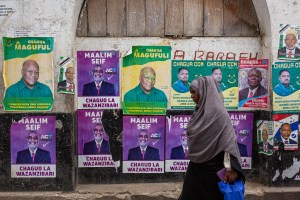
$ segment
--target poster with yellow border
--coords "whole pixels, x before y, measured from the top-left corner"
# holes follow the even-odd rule
[[[54,40],[53,37],[27,37],[13,38],[3,37],[4,58],[3,69],[3,75],[5,87],[5,91],[3,103],[5,111],[51,111],[53,104],[53,62],[52,56],[53,52],[53,44]]]
[[[128,55],[123,58],[122,77],[122,105],[124,114],[132,114],[155,115],[165,115],[168,104],[170,89],[170,83],[171,51],[171,46],[132,46],[132,54]]]
[[[273,97],[273,113],[298,113],[300,110],[300,77],[299,75],[300,71],[299,66],[300,68],[300,62],[275,62],[272,66],[272,75]]]

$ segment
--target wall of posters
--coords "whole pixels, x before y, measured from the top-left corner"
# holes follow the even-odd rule
[[[259,120],[256,122],[257,130],[257,135],[258,153],[259,153],[267,155],[272,155],[273,153],[274,142],[273,133],[273,121]]]
[[[3,103],[5,111],[51,111],[53,104],[53,65],[52,56],[54,39],[51,37],[27,37],[13,38],[3,37],[4,58],[3,71],[3,75],[5,87],[6,88]]]
[[[17,121],[13,121],[10,129],[11,137],[10,136],[11,144],[11,178],[56,178],[56,141],[55,116],[31,116],[29,117],[25,117]]]
[[[165,116],[124,116],[123,119],[123,173],[164,173],[164,140]]]
[[[77,51],[77,70],[78,88],[77,87],[78,94],[78,109],[112,109],[121,107],[120,102],[119,71],[119,51]]]
[[[166,117],[166,149],[165,156],[166,154],[165,167],[165,171],[168,172],[186,172],[189,162],[188,157],[187,159],[188,153],[188,141],[187,132],[186,128],[191,116],[189,115],[176,115],[174,116]]]
[[[275,62],[272,66],[272,74],[273,96],[273,109],[274,113],[294,113],[300,111],[300,101],[299,97],[300,93],[300,76],[299,78],[300,70],[300,62]]]
[[[229,112],[229,115],[231,119],[232,124],[236,132],[237,136],[237,142],[240,153],[242,160],[242,168],[245,169],[251,169],[252,167],[252,148],[253,128],[253,113],[235,112]]]
[[[278,150],[279,145],[282,143],[284,146],[284,150],[298,150],[298,127],[299,123],[298,120],[299,116],[298,115],[284,114],[275,114],[273,117],[274,121],[273,128],[274,148],[276,150]]]
[[[126,56],[123,58],[122,77],[122,105],[124,114],[131,114],[154,115],[165,114],[168,105],[170,86],[171,46],[133,46],[131,54]]]
[[[281,24],[280,26],[279,35],[279,39],[278,56],[277,54],[278,59],[291,60],[300,60],[300,41],[298,40],[300,33],[300,26],[298,25],[285,24]]]
[[[268,89],[269,88],[268,83],[268,59],[256,60],[252,59],[250,60],[241,59],[239,65],[239,108],[248,109],[262,108],[267,109],[268,107],[269,96]]]
[[[114,162],[112,161],[109,140],[109,138],[103,127],[102,120],[103,110],[78,110],[78,167],[114,167]]]
[[[73,59],[68,57],[60,57],[59,70],[58,77],[57,92],[60,93],[74,94],[75,87],[74,78],[74,72]]]

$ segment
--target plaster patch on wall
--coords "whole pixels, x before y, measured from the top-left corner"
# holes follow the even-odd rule
[[[40,18],[35,18],[34,20],[34,24],[35,36],[52,36],[54,37],[60,35],[61,24],[62,24],[60,19],[56,19]]]
[[[22,0],[0,0],[0,29],[2,32],[4,28],[6,23],[9,23],[9,21],[13,23],[17,22],[18,19],[20,19],[20,1]]]
[[[57,19],[53,19],[49,20],[45,18],[36,18],[35,20],[34,18],[34,23],[30,25],[25,25],[13,24],[12,26],[8,28],[5,36],[10,37],[47,37],[52,36],[54,37],[60,35],[61,25],[61,20]]]
[[[22,0],[0,0],[0,20],[7,19],[5,18],[14,19],[18,19],[18,15],[15,13],[19,12],[20,8],[19,9],[20,1]]]
[[[173,60],[175,55],[175,59],[182,60],[180,59],[189,60],[200,60],[208,58],[210,59],[227,60],[228,57],[233,58],[237,61],[240,57],[247,58],[253,58],[257,56],[259,60],[261,57],[262,48],[260,42],[260,37],[242,37],[236,38],[224,37],[220,38],[202,37],[194,37],[190,39],[169,39],[153,37],[144,37],[140,38],[76,38],[75,43],[75,50],[119,50],[122,56],[127,55],[131,50],[131,46],[164,45],[170,45],[172,48],[172,58]],[[180,52],[184,54],[184,58],[178,54]],[[175,51],[177,54],[176,56]]]
[[[12,27],[7,31],[7,35],[5,36],[10,37],[29,37],[34,35],[34,32],[32,28],[30,28],[22,26],[20,26],[16,27],[12,28]]]

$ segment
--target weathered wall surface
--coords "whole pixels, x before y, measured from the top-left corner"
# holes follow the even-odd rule
[[[59,56],[70,56],[74,57],[75,50],[90,48],[88,49],[101,50],[106,48],[113,49],[118,49],[122,52],[128,51],[132,45],[141,44],[158,44],[164,42],[171,45],[174,53],[181,56],[181,52],[176,50],[181,50],[185,51],[185,59],[194,59],[195,57],[195,51],[204,51],[204,53],[200,52],[196,56],[203,59],[210,58],[226,59],[226,54],[231,52],[235,54],[238,60],[239,54],[242,53],[241,57],[250,57],[250,52],[254,58],[256,53],[258,53],[258,58],[269,58],[271,62],[276,61],[276,55],[278,43],[278,38],[279,24],[284,23],[297,24],[297,19],[300,14],[298,8],[300,7],[299,2],[290,0],[286,1],[267,1],[253,0],[260,26],[262,38],[212,38],[172,39],[150,38],[137,39],[131,38],[120,38],[116,39],[108,38],[84,38],[76,39],[75,35],[78,17],[83,1],[67,0],[63,1],[53,0],[55,1],[45,0],[32,1],[26,0],[2,0],[0,5],[6,5],[13,8],[14,12],[6,17],[0,16],[0,36],[55,36],[54,65],[54,83],[57,83],[57,64],[59,60]],[[55,94],[55,103],[53,111],[58,111],[69,112],[73,110],[73,95]],[[3,79],[1,75],[0,83],[2,87],[0,89],[0,97],[2,100],[4,91],[3,84]],[[89,44],[86,48],[84,46],[85,42]],[[2,43],[0,53],[3,54]],[[1,64],[4,57],[0,57]],[[0,68],[2,76],[2,64]],[[95,40],[97,43],[90,43]]]
[[[14,12],[6,17],[0,16],[0,33],[1,37],[6,36],[6,37],[25,36],[50,36],[54,37],[54,49],[53,60],[54,82],[55,90],[56,92],[57,82],[59,56],[68,56],[73,57],[72,53],[73,53],[75,35],[78,17],[82,1],[68,0],[61,1],[59,0],[38,0],[34,1],[26,0],[2,0],[0,4],[5,5],[9,8],[13,8]],[[54,92],[55,103],[53,108],[53,112],[73,112],[73,95],[58,94]],[[0,98],[2,102],[4,89],[3,84],[4,84],[2,75],[3,51],[2,41],[1,43],[0,58],[0,69],[1,73],[0,84]],[[21,72],[16,74],[21,76]]]
[[[270,63],[277,61],[278,35],[280,23],[289,24],[299,24],[300,10],[300,2],[296,0],[253,0],[260,26],[261,37],[232,37],[228,38],[214,37],[201,37],[185,39],[158,38],[154,37],[148,38],[107,38],[103,37],[99,38],[76,38],[75,34],[77,25],[78,16],[84,0],[37,0],[33,1],[29,0],[0,0],[0,5],[6,5],[13,8],[13,13],[6,17],[0,15],[0,36],[14,37],[15,36],[53,36],[55,39],[54,60],[54,85],[56,89],[59,56],[69,56],[75,58],[77,50],[119,50],[124,55],[130,52],[131,46],[136,45],[148,45],[163,44],[172,46],[172,59],[180,59],[191,60],[204,59],[214,60],[212,59],[230,60],[242,58],[265,58],[270,59]],[[52,112],[71,113],[76,110],[76,98],[72,95],[60,94],[54,93],[55,103]],[[275,169],[273,178],[278,176],[287,177],[293,177],[296,173],[294,168],[299,168],[299,161],[295,154],[286,154],[285,158],[292,161],[288,166],[278,169],[281,173],[279,176]],[[0,45],[0,96],[1,102],[3,98],[4,88],[4,83],[2,75],[3,51],[2,42]],[[8,155],[9,144],[9,134],[0,138],[6,138],[6,146],[0,146],[1,153],[6,152]],[[264,171],[272,170],[269,166],[274,162],[269,158],[262,161],[270,164]],[[1,132],[3,134],[10,129],[6,125]],[[69,139],[71,142],[75,134],[69,132]],[[0,166],[8,167],[9,163]],[[72,145],[68,143],[70,152]],[[73,120],[68,116],[69,123]],[[72,167],[72,161],[67,165]],[[0,161],[5,164],[8,160]],[[5,121],[9,118],[2,117]],[[71,127],[67,130],[71,132]],[[2,108],[0,112],[4,112]],[[0,176],[4,178],[8,176]]]

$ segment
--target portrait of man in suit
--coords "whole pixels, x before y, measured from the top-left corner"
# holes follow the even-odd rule
[[[154,160],[160,160],[159,149],[149,146],[149,136],[147,130],[141,130],[138,135],[139,145],[139,146],[129,149],[128,158],[128,160]]]
[[[182,134],[181,132],[180,137],[181,145],[174,147],[171,149],[171,154],[170,159],[188,159],[188,143],[187,130],[185,129],[183,129]]]
[[[104,81],[104,76],[103,67],[100,65],[96,65],[92,70],[93,81],[84,85],[83,92],[83,96],[115,96],[115,92],[114,85],[111,83]]]
[[[220,90],[219,92],[226,90],[228,88],[222,81],[222,70],[220,68],[216,67],[212,69],[212,73],[211,75],[216,82],[217,82],[218,88]]]
[[[282,143],[285,145],[288,144],[297,144],[297,142],[291,139],[290,136],[292,131],[291,127],[289,123],[283,123],[280,128],[280,136],[275,138],[274,139],[275,144]]]
[[[296,45],[298,40],[298,36],[297,32],[293,29],[289,29],[286,33],[284,41],[286,46],[282,47],[283,48],[278,49],[278,58],[294,58],[299,59],[300,57],[300,49],[296,47]]]
[[[38,133],[35,131],[30,131],[28,135],[27,140],[28,148],[21,151],[17,152],[17,155],[16,164],[51,164],[51,161],[50,152],[42,149],[38,147],[39,142]]]
[[[239,101],[249,98],[257,97],[268,94],[268,90],[261,85],[262,78],[261,71],[255,68],[253,68],[249,70],[247,74],[247,82],[249,87],[244,88],[239,91]]]
[[[268,132],[266,128],[264,128],[262,132],[262,142],[259,143],[259,152],[270,153],[272,153],[273,149],[273,145],[271,145],[268,141]]]
[[[83,155],[105,155],[110,154],[110,148],[109,143],[108,141],[104,139],[104,134],[105,134],[103,126],[101,123],[96,123],[93,130],[94,140],[88,142],[84,144]]]
[[[65,74],[66,80],[65,80],[58,82],[58,91],[61,91],[74,92],[74,71],[73,67],[68,67],[65,72]]]
[[[176,92],[183,93],[189,92],[190,88],[189,77],[189,72],[187,68],[186,67],[182,67],[178,69],[178,73],[177,75],[178,79],[172,86],[172,87]]]
[[[124,101],[127,102],[167,102],[167,98],[164,92],[161,90],[154,87],[156,79],[156,74],[153,68],[151,67],[143,67],[140,72],[139,81],[140,83],[134,88],[125,93],[124,97]]]
[[[290,72],[288,70],[284,69],[279,72],[279,79],[280,83],[274,87],[274,92],[279,95],[282,96],[287,96],[295,92],[296,91],[294,87],[290,84]]]

